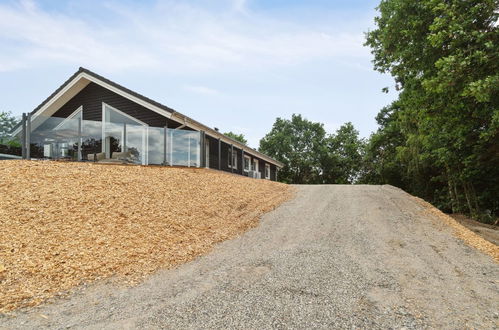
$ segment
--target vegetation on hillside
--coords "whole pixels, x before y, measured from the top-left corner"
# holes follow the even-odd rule
[[[376,29],[366,34],[366,45],[372,48],[374,69],[393,75],[399,95],[396,101],[382,109],[376,118],[379,128],[367,141],[360,140],[352,125],[348,123],[334,135],[327,135],[321,124],[309,122],[296,115],[290,120],[278,118],[271,132],[260,142],[260,149],[287,165],[280,173],[281,181],[299,183],[352,183],[392,184],[423,198],[447,212],[462,212],[486,222],[493,221],[499,214],[499,108],[499,53],[498,0],[464,1],[456,0],[442,1],[382,0],[378,8],[379,16],[375,18]]]

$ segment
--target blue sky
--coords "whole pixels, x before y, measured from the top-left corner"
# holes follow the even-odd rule
[[[350,120],[365,138],[376,129],[375,114],[397,96],[393,93],[381,94],[382,87],[394,85],[391,77],[372,71],[370,50],[363,46],[365,31],[372,29],[377,1],[365,0],[223,0],[69,1],[46,0],[42,1],[24,1],[0,0],[0,110],[12,111],[16,115],[32,110],[81,66],[85,67],[210,126],[243,134],[248,138],[250,146],[257,147],[260,139],[271,129],[276,117],[290,118],[293,113],[299,113],[310,120],[322,122],[330,133]]]

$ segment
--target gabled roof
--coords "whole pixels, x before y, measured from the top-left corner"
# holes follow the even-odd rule
[[[209,135],[219,139],[225,143],[232,144],[237,148],[241,149],[279,167],[283,167],[284,164],[241,143],[189,117],[184,115],[173,109],[129,89],[118,84],[85,68],[81,67],[77,71],[57,89],[53,93],[30,113],[34,118],[42,113],[47,113],[47,115],[51,115],[64,104],[91,82],[95,83],[137,103],[168,118],[176,121],[198,131],[204,131]],[[13,129],[14,134],[19,131],[20,124]]]

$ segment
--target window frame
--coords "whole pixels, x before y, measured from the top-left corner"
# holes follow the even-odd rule
[[[248,172],[251,171],[251,157],[247,155],[244,155],[243,164],[243,168],[244,172]],[[246,169],[246,160],[248,160],[248,166]]]
[[[270,179],[271,173],[271,171],[270,164],[265,164],[265,179]],[[267,171],[268,168],[268,173]]]
[[[237,170],[237,152],[235,149],[233,152],[231,147],[229,147],[228,150],[228,158],[227,156],[228,164],[228,168],[234,169]],[[234,167],[233,165],[234,162]]]

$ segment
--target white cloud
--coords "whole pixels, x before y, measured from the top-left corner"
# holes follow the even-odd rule
[[[221,93],[218,90],[204,86],[196,85],[187,85],[183,87],[186,90],[197,94],[208,95],[218,95]]]
[[[292,65],[317,59],[340,57],[348,58],[369,56],[368,51],[362,47],[363,35],[357,32],[342,31],[333,33],[327,22],[321,27],[312,27],[305,23],[292,23],[285,20],[273,19],[249,11],[245,0],[229,0],[225,9],[211,10],[201,5],[189,5],[165,0],[157,2],[152,8],[127,8],[118,2],[108,3],[100,9],[109,11],[109,20],[94,21],[67,13],[41,10],[31,1],[23,1],[16,5],[0,4],[0,41],[3,51],[0,55],[0,71],[13,70],[20,67],[33,67],[40,64],[57,63],[86,66],[104,72],[132,69],[149,69],[168,72],[193,72],[217,70],[231,70],[243,67],[264,67]]]

